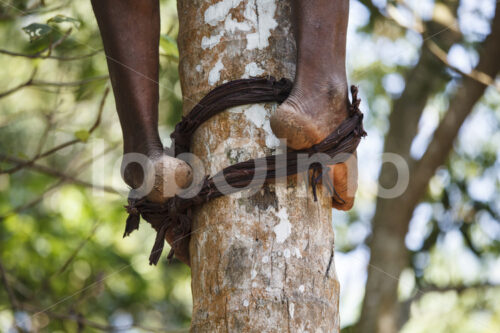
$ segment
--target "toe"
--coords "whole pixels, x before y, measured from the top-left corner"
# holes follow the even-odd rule
[[[187,187],[191,184],[193,175],[191,167],[185,162],[179,159],[167,155],[163,155],[154,161],[155,177],[153,188],[147,197],[150,200],[154,202],[163,202],[179,193],[179,191]]]
[[[335,195],[332,199],[332,207],[336,209],[346,211],[351,209],[353,205],[358,185],[357,161],[356,154],[354,154],[345,162],[331,166],[330,174],[329,175],[332,179],[335,190],[339,196]],[[338,197],[342,198],[339,201]]]

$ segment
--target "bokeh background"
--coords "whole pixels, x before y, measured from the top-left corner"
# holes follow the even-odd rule
[[[150,267],[147,259],[156,234],[146,225],[127,239],[122,238],[126,214],[123,208],[127,191],[120,177],[121,133],[107,76],[106,59],[89,1],[43,0],[0,0],[0,332],[28,331],[67,332],[86,331],[168,332],[187,331],[192,307],[189,268],[177,262]],[[349,82],[359,86],[368,137],[359,145],[360,187],[355,207],[350,213],[335,212],[332,222],[336,232],[336,268],[341,284],[341,323],[345,332],[352,332],[360,317],[369,267],[370,247],[376,237],[377,190],[385,138],[411,142],[407,160],[417,161],[424,156],[438,126],[462,87],[472,80],[488,86],[461,127],[450,154],[440,157],[443,161],[435,174],[425,182],[426,193],[413,212],[407,233],[402,236],[404,268],[398,275],[385,271],[383,265],[374,267],[369,274],[380,274],[384,283],[397,289],[399,315],[402,332],[500,332],[500,203],[499,199],[500,181],[500,100],[499,85],[494,76],[475,71],[486,36],[490,33],[497,2],[493,0],[351,0],[347,61]],[[169,144],[169,134],[181,115],[182,98],[177,70],[178,55],[175,40],[178,28],[175,0],[161,0],[162,22],[160,89],[160,132],[165,145]],[[390,130],[397,107],[406,101],[410,107],[421,106],[417,117],[402,117],[413,123],[415,135],[399,137]],[[500,53],[485,56],[500,62]],[[133,22],[122,30],[134,29]]]

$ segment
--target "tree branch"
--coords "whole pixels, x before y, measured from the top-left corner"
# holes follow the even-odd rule
[[[52,87],[76,87],[88,84],[97,81],[106,80],[110,77],[107,75],[103,75],[85,79],[77,81],[63,82],[56,82],[39,80],[35,80],[34,77],[36,73],[36,68],[28,80],[22,83],[17,86],[0,93],[0,99],[12,94],[24,88],[29,87],[43,87],[47,86]]]
[[[454,71],[465,77],[475,80],[480,83],[486,86],[494,86],[500,92],[500,85],[495,80],[495,79],[483,72],[477,71],[479,70],[473,69],[469,74],[463,71],[449,63],[447,57],[447,53],[439,47],[436,43],[431,40],[424,41],[424,44],[432,53],[448,67]]]
[[[79,60],[92,57],[98,54],[103,51],[103,49],[99,49],[87,54],[83,55],[74,56],[66,57],[62,56],[46,55],[40,55],[44,52],[39,52],[32,54],[27,54],[0,49],[0,54],[16,57],[22,57],[32,59],[48,59],[60,61],[72,61]]]
[[[14,292],[10,286],[10,284],[7,278],[7,275],[4,267],[1,260],[0,261],[0,276],[8,297],[13,313],[14,313],[18,310],[20,305],[16,297]],[[21,327],[20,328],[18,324],[16,318],[14,318],[13,321],[13,326],[18,330],[22,332],[26,331]]]
[[[42,313],[46,314],[50,318],[66,321],[72,321],[84,326],[96,329],[101,331],[112,332],[128,331],[134,328],[140,329],[149,332],[177,333],[181,333],[188,332],[185,330],[170,330],[163,328],[150,327],[134,324],[122,326],[117,326],[105,324],[98,323],[94,321],[87,319],[82,315],[78,313],[59,313],[46,310],[42,311],[35,307],[30,304],[24,303],[22,305],[22,309],[29,312],[36,313],[32,316]]]
[[[81,139],[73,139],[68,141],[54,147],[43,153],[39,153],[34,157],[30,160],[23,163],[19,163],[14,167],[10,169],[4,170],[0,170],[0,174],[12,174],[33,163],[40,159],[44,158],[57,152],[67,147],[81,142]],[[98,109],[98,113],[96,119],[93,124],[88,130],[89,136],[95,131],[100,124],[105,103],[107,97],[109,93],[109,87],[107,87],[104,92],[99,105]]]
[[[19,15],[12,15],[1,13],[0,16],[0,21],[4,20],[8,20],[17,19],[20,17],[28,16],[28,15],[48,13],[54,11],[62,9],[68,5],[72,0],[65,0],[59,4],[51,7],[45,7],[45,5],[36,4],[36,3],[32,6],[23,10],[3,1],[6,6],[7,7],[12,9],[19,13]]]
[[[93,237],[99,226],[99,225],[100,224],[96,223],[95,224],[88,236],[78,245],[72,253],[67,259],[64,263],[50,278],[54,277],[63,273],[74,259],[75,259],[78,254],[83,248],[90,240]]]
[[[8,282],[5,269],[1,260],[0,261],[0,276],[8,297],[11,307],[14,312],[17,310],[18,306],[18,302],[13,291],[10,286],[9,282]]]
[[[93,77],[77,81],[63,82],[44,81],[42,80],[32,80],[31,84],[28,85],[30,86],[42,86],[63,87],[72,87],[79,86],[94,82],[97,81],[106,80],[110,77],[107,75],[101,75],[99,76]]]
[[[411,305],[415,302],[419,300],[425,295],[431,292],[437,292],[442,293],[450,291],[455,291],[458,295],[466,291],[474,289],[479,290],[484,290],[490,288],[496,288],[500,286],[489,283],[477,283],[479,284],[466,285],[462,284],[460,285],[444,286],[442,287],[434,285],[430,285],[424,288],[420,288],[414,295],[402,302],[401,307],[400,319],[402,324],[406,323],[409,320],[411,311]]]
[[[451,100],[450,106],[435,132],[433,138],[424,154],[420,160],[414,163],[413,168],[413,173],[410,184],[416,187],[413,191],[420,198],[427,187],[428,182],[438,167],[443,164],[449,153],[452,148],[455,139],[461,126],[467,117],[472,111],[474,106],[483,95],[486,88],[485,85],[469,77],[464,77],[462,83],[457,90],[456,94]],[[500,63],[498,60],[498,54],[500,54],[500,6],[496,6],[495,17],[492,24],[491,33],[481,45],[480,60],[475,70],[491,77],[496,77],[500,71]]]
[[[479,283],[468,285],[464,284],[444,286],[430,285],[424,288],[420,288],[414,296],[406,301],[410,303],[419,299],[426,294],[432,292],[437,292],[442,293],[452,291],[454,291],[460,294],[468,290],[475,289],[481,289],[496,288],[500,287],[500,285],[486,282],[484,283]]]
[[[62,43],[68,38],[72,31],[71,27],[57,40],[54,42],[51,41],[48,46],[47,46],[35,53],[31,54],[25,54],[13,52],[6,50],[0,50],[0,54],[3,54],[13,56],[20,56],[29,58],[33,59],[38,58],[44,58],[50,55],[53,49],[54,49]],[[42,56],[42,53],[46,52],[47,50],[48,52],[47,56]]]
[[[391,4],[387,5],[386,15],[394,22],[403,28],[414,31],[422,35],[424,42],[424,46],[449,68],[463,76],[471,78],[487,86],[492,85],[496,87],[496,89],[500,91],[500,84],[497,84],[494,79],[482,72],[476,70],[472,70],[471,73],[466,73],[458,68],[449,63],[446,52],[435,42],[431,39],[438,35],[451,30],[452,33],[448,33],[453,41],[460,40],[461,34],[458,28],[458,22],[455,17],[453,20],[446,20],[447,15],[434,16],[430,24],[436,24],[445,27],[432,33],[432,29],[425,29],[425,24],[421,17],[407,4],[403,2],[399,3],[410,11],[415,18],[415,24],[409,25],[405,22],[407,21],[405,17],[400,15],[397,8]],[[449,9],[441,5],[440,7],[449,11]],[[434,5],[439,7],[439,4]],[[450,18],[452,15],[450,12]]]
[[[34,199],[29,202],[16,207],[12,209],[3,215],[0,215],[0,222],[6,218],[15,214],[19,213],[35,206],[42,201],[45,196],[51,193],[56,189],[65,183],[65,181],[63,180],[59,180],[53,184],[46,189],[43,194]]]
[[[37,69],[35,68],[30,76],[30,78],[17,86],[7,90],[8,91],[2,92],[0,94],[0,99],[6,97],[11,94],[16,92],[26,87],[31,85],[33,81],[35,74],[36,76]]]
[[[43,192],[43,194],[28,203],[24,204],[13,209],[2,216],[0,216],[0,221],[11,215],[16,214],[20,212],[30,208],[36,205],[43,200],[45,196],[50,194],[58,188],[69,181],[62,179],[60,179]],[[89,159],[74,169],[74,173],[78,174],[98,158],[105,155],[109,152],[115,149],[119,145],[115,145],[107,149],[97,156]],[[97,188],[97,186],[93,186],[93,188]],[[117,193],[117,190],[114,191]]]
[[[44,166],[22,159],[16,157],[10,156],[0,153],[0,159],[16,164],[21,165],[28,168],[41,173],[55,177],[67,182],[74,183],[74,184],[90,188],[94,188],[115,194],[119,191],[109,186],[103,186],[97,185],[81,180],[49,167]]]

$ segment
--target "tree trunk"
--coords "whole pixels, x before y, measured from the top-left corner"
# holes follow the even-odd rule
[[[241,193],[217,199],[205,204],[195,212],[190,246],[193,302],[192,332],[217,332],[280,331],[339,332],[338,306],[339,286],[333,261],[334,237],[331,220],[331,199],[320,194],[316,203],[304,182],[291,177],[278,184],[266,186],[252,196]],[[210,90],[224,82],[250,76],[294,77],[296,52],[290,21],[290,0],[185,0],[178,2],[180,28],[178,41],[180,54],[180,73],[185,115]],[[206,173],[212,175],[226,166],[252,158],[273,153],[279,143],[270,128],[269,119],[270,111],[277,106],[273,103],[249,105],[231,109],[214,117],[201,126],[195,134],[191,151],[202,160]]]
[[[376,211],[372,221],[372,237],[369,245],[371,255],[365,294],[360,320],[357,329],[358,333],[379,332],[396,332],[398,328],[398,300],[397,293],[399,276],[403,269],[408,266],[408,252],[405,245],[405,237],[415,204],[410,205],[400,197],[392,199],[377,198]],[[427,103],[428,98],[441,89],[446,81],[443,64],[424,48],[419,61],[407,76],[406,83],[406,88],[401,97],[394,102],[393,110],[389,118],[390,128],[385,139],[384,151],[401,155],[409,164],[411,143],[417,132],[420,117]],[[391,188],[397,182],[397,176],[392,165],[384,163],[379,176],[379,182],[383,188]],[[413,191],[411,187],[406,191]],[[447,45],[446,50],[452,45]],[[379,327],[378,331],[373,327]]]
[[[453,143],[463,122],[472,111],[474,106],[481,98],[486,88],[483,84],[468,77],[464,77],[455,94],[450,97],[450,105],[434,134],[433,138],[422,158],[416,162],[410,156],[410,147],[416,133],[416,125],[433,89],[443,83],[441,77],[431,74],[426,74],[426,69],[439,73],[437,59],[432,56],[428,50],[424,49],[419,63],[407,79],[406,90],[395,104],[390,119],[390,128],[386,136],[384,151],[398,154],[406,159],[410,166],[410,181],[405,194],[393,199],[378,198],[373,223],[373,235],[370,244],[371,255],[369,265],[365,296],[360,319],[356,329],[358,333],[372,332],[395,333],[401,325],[398,317],[401,310],[398,301],[398,279],[403,269],[408,266],[408,251],[405,245],[405,238],[414,209],[425,194],[428,184],[438,167],[444,163],[452,149]],[[500,70],[500,64],[497,60],[497,55],[500,51],[500,7],[497,6],[492,24],[491,33],[479,47],[480,57],[476,70],[489,76],[495,78]],[[394,185],[397,176],[392,169],[385,164],[381,170],[379,181],[382,186],[388,188]],[[447,34],[443,34],[440,41],[446,43]],[[452,40],[443,48],[448,49]]]

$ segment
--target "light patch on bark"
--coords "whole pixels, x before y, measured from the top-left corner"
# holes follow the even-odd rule
[[[268,117],[267,118],[267,113],[265,109],[262,105],[256,104],[252,104],[245,112],[246,119],[250,121],[252,123],[258,128],[262,128]]]
[[[234,33],[238,30],[243,31],[248,31],[252,28],[251,27],[249,23],[244,21],[243,22],[239,22],[233,18],[231,14],[226,18],[224,25],[225,30],[229,33],[233,34]]]
[[[280,142],[278,138],[274,134],[271,128],[270,123],[270,112],[265,108],[264,104],[255,104],[248,107],[244,113],[247,120],[248,120],[258,129],[264,130],[265,134],[265,143],[268,148],[275,148],[279,146]]]
[[[224,21],[224,29],[231,34],[237,30],[244,31],[254,30],[255,31],[246,35],[247,45],[247,50],[262,49],[269,47],[269,40],[272,30],[277,27],[277,21],[275,20],[276,4],[274,0],[248,0],[243,15],[247,20],[242,22],[236,21],[230,13],[231,9],[238,7],[242,1],[240,0],[223,0],[212,5],[207,8],[204,14],[204,19],[206,23],[212,26],[217,26],[219,22]],[[202,48],[212,48],[220,42],[222,36],[226,33],[222,31],[215,35],[210,37],[204,37],[202,43]]]
[[[224,31],[219,32],[221,33],[208,37],[203,37],[201,45],[202,49],[204,49],[204,50],[208,48],[211,49],[219,43],[221,39],[224,35]]]
[[[206,10],[204,14],[205,22],[210,25],[215,26],[221,21],[225,19],[231,9],[237,7],[243,0],[222,0],[212,5]]]
[[[251,62],[245,66],[245,72],[242,78],[247,78],[259,76],[263,74],[264,73],[264,69],[260,68],[257,63],[253,62]]]
[[[273,228],[273,230],[276,236],[276,240],[278,243],[282,243],[290,236],[292,228],[291,229],[291,224],[288,218],[288,216],[287,209],[284,207],[279,210],[277,214],[276,214],[279,219],[280,223]]]
[[[302,258],[302,256],[299,249],[296,247],[294,249],[295,254],[294,252],[294,255],[298,258]]]
[[[242,31],[250,31],[251,27],[249,23],[244,21],[243,22],[239,22],[233,18],[231,14],[229,14],[224,22],[223,30],[216,34],[209,37],[204,36],[201,43],[202,50],[208,49],[206,48],[211,49],[220,43],[222,38],[226,35],[226,33],[230,36],[236,32],[237,30]]]
[[[271,128],[269,118],[268,121],[265,122],[262,128],[265,131],[266,135],[265,143],[268,148],[275,148],[279,146],[280,145],[280,141],[273,133]]]
[[[222,62],[222,59],[219,59],[212,69],[210,70],[209,74],[208,81],[211,86],[215,85],[220,79],[220,73],[224,66]]]
[[[262,49],[269,46],[269,38],[271,35],[271,31],[277,27],[277,22],[275,19],[276,5],[275,1],[263,0],[256,0],[255,5],[252,6],[252,2],[251,0],[247,6],[248,12],[245,13],[251,18],[251,20],[257,23],[256,32],[247,35],[247,49],[252,50],[257,48]],[[254,9],[254,14],[250,11]]]

